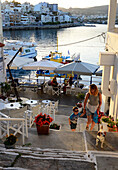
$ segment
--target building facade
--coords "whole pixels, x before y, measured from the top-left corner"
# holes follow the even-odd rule
[[[115,120],[118,119],[118,28],[116,28],[115,23],[116,18],[117,0],[110,0],[110,2],[108,14],[108,27],[107,34],[106,47],[106,51],[101,53],[100,52],[99,63],[102,67],[103,65],[102,82],[102,87],[101,87],[103,99],[104,109],[105,113],[108,109],[109,113],[109,115],[113,116]],[[109,101],[111,102],[108,102]]]

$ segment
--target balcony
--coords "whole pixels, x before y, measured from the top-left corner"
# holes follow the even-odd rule
[[[118,28],[116,28],[115,27],[114,32],[107,32],[107,47],[110,52],[118,52]]]

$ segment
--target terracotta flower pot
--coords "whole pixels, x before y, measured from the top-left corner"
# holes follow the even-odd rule
[[[111,128],[112,127],[108,127],[108,132],[117,132],[117,127]]]
[[[48,135],[49,133],[49,125],[41,125],[43,126],[36,125],[37,129],[38,136],[39,135]]]

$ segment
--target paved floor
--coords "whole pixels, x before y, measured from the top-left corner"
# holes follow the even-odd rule
[[[25,139],[25,146],[35,147],[38,148],[46,150],[47,149],[55,149],[60,150],[71,151],[75,152],[75,151],[87,153],[88,157],[97,165],[97,169],[99,170],[103,170],[107,169],[112,170],[117,170],[118,168],[118,133],[114,132],[107,132],[103,150],[102,148],[101,150],[100,143],[96,148],[95,144],[98,126],[97,123],[95,126],[93,130],[94,131],[87,131],[85,130],[87,118],[79,118],[77,127],[76,132],[72,132],[70,129],[68,122],[68,117],[71,113],[72,111],[72,107],[78,102],[78,98],[74,96],[68,95],[59,96],[54,96],[38,93],[38,94],[31,91],[27,92],[22,92],[21,90],[20,96],[34,99],[38,99],[40,101],[45,99],[56,100],[54,101],[59,100],[59,111],[56,115],[55,122],[61,125],[61,130],[59,131],[50,130],[49,135],[38,135],[37,132],[35,125],[31,128],[29,128],[29,137]],[[59,163],[61,164],[59,169],[63,169],[65,163],[65,169],[69,169],[68,167],[70,162],[71,169],[72,167],[73,161],[65,162],[64,163],[64,159],[63,158],[63,163]],[[87,165],[86,163],[86,166],[79,162],[78,166],[76,167],[80,166],[81,168],[79,169],[86,169]],[[22,145],[22,140],[20,136],[19,136],[17,144],[17,146]],[[49,160],[48,163],[51,167],[55,163],[51,160]],[[41,162],[43,167],[45,161],[43,160],[44,162]],[[56,163],[56,168],[54,168],[54,170],[58,168]],[[88,169],[93,169],[93,163],[91,168]],[[3,142],[1,141],[0,141],[1,144]]]

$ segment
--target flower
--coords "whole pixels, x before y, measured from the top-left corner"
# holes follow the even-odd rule
[[[44,114],[44,115],[42,113],[38,114],[35,118],[34,123],[35,121],[36,125],[41,125],[39,126],[46,125],[51,125],[49,124],[53,121],[53,117],[52,119],[49,115]]]
[[[5,141],[4,142],[5,145],[12,145],[16,143],[17,139],[17,137],[15,135],[11,134],[8,136],[7,136]]]
[[[77,107],[81,108],[82,107],[82,103],[79,102],[75,105],[77,105]]]
[[[114,118],[110,116],[103,116],[102,119],[102,121],[108,123],[115,120],[114,119]]]
[[[50,129],[55,129],[59,130],[60,129],[60,125],[59,125],[55,123],[54,123],[50,125]]]
[[[109,121],[108,125],[107,126],[111,128],[115,128],[116,127],[116,123],[113,121]]]

